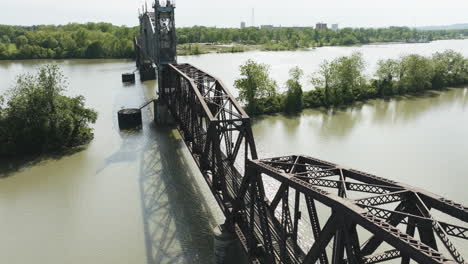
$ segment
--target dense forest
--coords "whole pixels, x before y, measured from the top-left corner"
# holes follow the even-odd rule
[[[137,34],[138,28],[134,28],[114,26],[108,23],[88,23],[86,24],[71,24],[60,26],[33,26],[29,27],[0,25],[0,59],[30,59],[53,58],[57,59],[68,58],[129,58],[134,57],[133,37]]]
[[[240,78],[236,80],[234,85],[239,91],[239,99],[244,103],[249,114],[267,114],[281,112],[291,113],[299,112],[304,108],[327,107],[346,105],[359,101],[375,98],[384,98],[398,95],[415,94],[431,90],[439,90],[447,87],[468,86],[468,59],[461,54],[447,49],[447,51],[436,53],[429,57],[413,54],[396,59],[382,60],[378,62],[377,69],[373,76],[365,76],[365,63],[362,54],[358,53],[323,62],[318,70],[309,77],[308,83],[311,88],[304,92],[302,90],[301,77],[304,73],[297,67],[290,70],[290,78],[285,84],[286,92],[282,93],[278,92],[278,85],[270,76],[268,65],[260,64],[250,60],[240,67]]]
[[[258,45],[261,50],[290,50],[321,46],[364,44],[374,42],[421,42],[444,39],[468,38],[468,30],[445,30],[429,31],[417,30],[404,27],[395,27],[375,29],[357,29],[345,28],[338,31],[326,30],[315,30],[309,27],[293,28],[289,27],[264,29],[251,27],[242,29],[232,28],[216,28],[196,26],[187,28],[178,28],[177,32],[180,54],[199,54],[205,52],[196,45],[190,45],[196,43],[228,44],[235,43],[242,45]],[[108,23],[88,23],[86,24],[72,24],[56,26],[49,25],[31,26],[16,26],[0,25],[0,59],[81,58],[130,58],[134,57],[133,44],[133,38],[140,31],[138,27],[115,26]],[[222,52],[240,52],[248,49],[241,47],[222,49]]]

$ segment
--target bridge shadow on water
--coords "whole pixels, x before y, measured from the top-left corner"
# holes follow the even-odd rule
[[[177,132],[170,128],[160,127],[152,123],[146,124],[145,135],[145,142],[141,151],[139,181],[142,203],[147,260],[147,264],[172,263],[213,263],[213,227],[220,223],[215,218],[214,213],[216,204],[209,205],[206,199],[210,194],[208,187],[204,190],[197,184],[203,179],[201,174],[196,170],[196,166]]]
[[[426,119],[433,113],[442,113],[448,110],[467,111],[468,107],[468,87],[464,88],[448,88],[441,91],[428,91],[418,94],[407,95],[356,102],[351,105],[328,108],[319,108],[305,109],[301,113],[289,115],[283,114],[261,115],[252,119],[253,128],[256,135],[260,139],[257,143],[263,138],[269,138],[276,131],[280,131],[283,133],[274,134],[289,139],[300,138],[301,134],[308,133],[313,133],[321,138],[325,138],[334,140],[346,138],[351,135],[353,131],[361,128],[363,124],[369,123],[376,126],[385,125],[393,126],[398,125],[411,125],[417,121]]]

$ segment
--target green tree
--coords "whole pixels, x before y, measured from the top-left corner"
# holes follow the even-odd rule
[[[461,53],[456,52],[452,50],[447,50],[447,51],[435,53],[432,57],[434,68],[434,76],[432,81],[433,85],[433,88],[439,89],[447,86],[454,85],[460,85],[464,83],[464,75],[466,72],[467,68],[465,68],[465,59]]]
[[[463,69],[464,69],[462,77],[463,81],[463,84],[466,85],[468,84],[468,58],[465,58],[464,63]]]
[[[88,58],[101,58],[105,57],[105,55],[103,45],[100,41],[96,41],[89,45],[86,50],[85,55]]]
[[[300,112],[303,107],[302,95],[303,96],[302,86],[300,80],[303,75],[303,71],[299,67],[295,67],[289,70],[290,79],[287,80],[286,85],[287,89],[285,101],[284,106],[285,112],[290,113]]]
[[[1,42],[5,43],[6,44],[12,43],[11,42],[11,40],[9,36],[7,35],[3,35],[1,39]]]
[[[86,143],[94,137],[89,124],[95,123],[98,114],[93,110],[84,107],[84,97],[66,97],[63,93],[67,87],[67,82],[57,65],[46,65],[41,67],[35,75],[27,74],[18,76],[16,86],[9,91],[6,105],[1,98],[0,103],[0,148],[0,156],[23,155],[55,151]]]
[[[413,54],[403,57],[401,62],[402,72],[399,85],[403,92],[419,92],[428,89],[432,89],[432,82],[434,74],[434,69],[433,62],[428,58],[424,57],[420,55]]]
[[[313,90],[304,92],[303,97],[303,102],[304,108],[310,108],[325,106],[324,89],[319,88],[316,88]]]
[[[9,53],[8,52],[8,46],[2,43],[0,43],[0,59],[4,59],[8,58]]]
[[[359,43],[359,42],[355,36],[351,34],[347,34],[341,39],[340,43],[343,45],[353,45]]]
[[[363,73],[365,67],[365,63],[361,53],[355,53],[350,56],[345,56],[337,58],[330,62],[326,61],[321,65],[319,71],[315,73],[311,80],[312,84],[317,88],[324,89],[325,101],[325,105],[339,105],[351,103],[357,99],[360,99],[364,92],[364,89],[366,85],[366,80]]]
[[[377,70],[375,75],[377,78],[377,85],[376,83],[377,93],[381,96],[387,96],[396,94],[398,91],[398,87],[395,85],[399,80],[401,72],[401,63],[397,60],[389,59],[387,60],[380,60],[377,65]]]
[[[363,72],[365,67],[365,63],[363,57],[361,53],[354,53],[350,56],[341,57],[335,60],[336,66],[336,70],[335,74],[337,81],[337,86],[335,90],[340,92],[342,95],[343,104],[344,103],[348,104],[360,98],[363,89],[366,82]]]
[[[333,63],[328,62],[330,61],[325,60],[321,65],[320,63],[319,69],[311,78],[311,83],[315,88],[316,90],[323,89],[324,97],[324,105],[331,105],[335,104],[334,92],[332,90],[334,86],[333,81],[334,83],[333,77],[334,67],[337,66]]]
[[[259,100],[275,96],[276,95],[277,83],[269,77],[269,66],[264,64],[257,63],[252,60],[248,60],[245,64],[240,66],[240,74],[242,77],[234,81],[234,85],[239,91],[239,100],[246,103],[246,109],[248,113],[254,114],[261,113],[262,111],[259,106]]]
[[[17,47],[19,48],[23,47],[23,46],[28,44],[28,42],[29,42],[27,37],[23,35],[22,35],[18,37],[17,37],[15,41]]]
[[[43,47],[52,49],[56,48],[59,44],[57,40],[52,36],[48,36],[42,44]]]

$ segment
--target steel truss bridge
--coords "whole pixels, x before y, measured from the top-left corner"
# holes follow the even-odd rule
[[[425,264],[466,263],[463,253],[468,253],[468,208],[462,205],[426,191],[360,171],[343,167],[333,163],[302,155],[260,159],[257,154],[250,118],[221,81],[209,74],[189,64],[177,64],[175,56],[171,63],[155,63],[159,78],[159,102],[166,105],[176,124],[185,143],[226,218],[224,227],[236,235],[252,263],[353,263],[407,263],[411,261]],[[169,0],[164,7],[156,1],[154,13],[146,12],[140,16],[143,33],[145,25],[154,26],[153,32],[163,32],[159,25],[164,25],[154,17],[172,17],[167,21],[172,29],[163,28],[166,35],[175,37],[174,6]],[[171,38],[158,35],[148,47],[165,47],[161,43]],[[141,57],[151,54],[160,54],[151,50],[142,50],[141,46],[136,49]],[[142,42],[148,41],[142,32]],[[154,63],[159,58],[151,58]]]

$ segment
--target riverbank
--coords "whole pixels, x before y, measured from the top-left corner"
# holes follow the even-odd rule
[[[179,56],[198,55],[216,53],[238,53],[242,52],[260,50],[260,46],[256,45],[252,45],[232,44],[228,45],[222,44],[200,43],[192,43],[190,44],[183,44],[177,45],[177,53]]]
[[[468,30],[437,30],[425,31],[401,27],[377,28],[345,28],[335,31],[327,29],[323,30],[310,27],[282,27],[260,28],[253,27],[243,28],[215,28],[199,26],[178,28],[176,33],[179,46],[198,44],[200,48],[188,49],[184,48],[180,49],[180,55],[200,54],[212,52],[220,53],[227,52],[241,52],[258,48],[267,51],[280,51],[305,49],[314,47],[359,45],[377,42],[400,42],[415,43],[435,40],[460,39],[468,37]],[[83,58],[130,58],[134,57],[133,39],[139,34],[139,27],[116,26],[109,23],[86,23],[84,24],[22,26],[0,25],[0,59],[60,59]],[[220,43],[212,47],[203,43]],[[233,43],[238,43],[232,47],[228,47]]]
[[[327,44],[319,46],[301,47],[294,47],[270,44],[249,45],[240,43],[225,44],[213,43],[197,43],[181,44],[177,45],[177,52],[179,56],[184,56],[223,53],[237,53],[253,51],[304,51],[322,47],[359,47],[369,45],[383,45],[406,44],[427,44],[433,41],[383,41],[381,42],[374,42],[346,45],[335,45]],[[443,40],[461,40],[468,39],[466,36],[465,38],[445,39]]]

